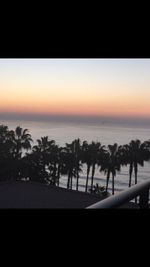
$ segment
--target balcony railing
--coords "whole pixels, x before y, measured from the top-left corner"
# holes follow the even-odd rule
[[[136,198],[139,196],[139,208],[149,208],[148,202],[149,200],[149,194],[150,184],[150,180],[148,181],[139,183],[115,195],[109,197],[92,205],[86,208],[89,209],[102,209],[115,208],[119,208],[123,205]]]

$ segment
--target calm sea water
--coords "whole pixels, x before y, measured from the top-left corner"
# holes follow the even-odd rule
[[[50,139],[54,139],[58,145],[63,145],[72,141],[77,138],[81,138],[81,141],[86,140],[89,142],[94,141],[100,141],[104,145],[113,144],[116,142],[121,145],[128,143],[132,140],[137,139],[144,141],[150,139],[150,128],[136,127],[128,127],[113,125],[105,126],[107,125],[99,125],[71,123],[60,123],[52,121],[45,122],[39,121],[25,121],[21,122],[16,120],[12,121],[8,121],[1,120],[0,124],[4,124],[9,126],[9,129],[15,129],[16,126],[20,125],[21,127],[29,129],[35,144],[38,138],[45,136],[49,136]],[[116,175],[115,182],[115,189],[116,193],[127,188],[128,186],[128,167],[122,167],[121,172]],[[144,167],[139,167],[138,176],[138,182],[143,181],[150,179],[150,163],[145,162]],[[106,176],[97,169],[95,174],[95,178],[94,183],[98,183],[102,186],[106,184]],[[85,181],[86,169],[84,165],[84,171],[80,175],[79,184],[79,190],[83,191],[85,187]],[[60,186],[65,187],[66,185],[67,178],[63,177],[60,182]],[[111,180],[110,178],[109,190],[111,190]],[[133,184],[134,182],[134,176],[133,178]],[[89,178],[89,184],[91,182]],[[74,187],[75,185],[75,179],[74,181]]]

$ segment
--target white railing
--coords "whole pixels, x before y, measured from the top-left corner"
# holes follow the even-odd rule
[[[142,208],[148,208],[149,194],[150,184],[150,180],[148,181],[139,183],[121,192],[116,195],[111,196],[90,206],[89,206],[85,209],[103,209],[114,208],[118,208],[127,203],[133,199],[139,196],[139,207]]]

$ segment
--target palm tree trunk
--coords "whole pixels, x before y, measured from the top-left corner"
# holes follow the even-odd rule
[[[130,164],[129,173],[129,187],[131,187],[132,174],[133,170],[133,166],[134,165]]]
[[[73,181],[72,177],[73,178],[71,174],[71,186],[70,186],[72,190],[72,179]]]
[[[56,185],[56,171],[57,173],[56,161],[54,164],[54,170],[53,174],[54,180],[54,185]]]
[[[76,188],[77,192],[78,191],[79,179],[79,170],[78,172],[79,165],[79,161],[77,164],[76,176],[77,175]]]
[[[108,190],[108,186],[110,175],[110,171],[108,169],[107,175],[106,188],[106,193]]]
[[[136,162],[134,166],[135,174],[135,184],[137,184],[137,177],[138,167]]]
[[[112,193],[114,196],[114,175],[112,175]]]
[[[93,191],[93,184],[95,171],[95,164],[93,164],[92,169],[91,183],[91,194]]]
[[[57,186],[59,187],[60,174],[60,165],[58,165],[57,178]]]
[[[68,189],[69,189],[70,183],[70,173],[68,173],[67,188]]]
[[[77,172],[77,177],[76,190],[78,191],[79,178],[79,174]]]
[[[90,169],[90,165],[87,165],[87,172],[86,183],[85,192],[87,192],[88,188],[88,182]]]
[[[135,184],[137,184],[137,174],[138,168],[137,167],[137,163],[134,164],[135,180]],[[137,204],[137,196],[135,199],[135,203]]]

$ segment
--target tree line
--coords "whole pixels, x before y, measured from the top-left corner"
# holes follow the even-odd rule
[[[135,179],[134,182],[137,183],[138,166],[144,166],[144,162],[150,160],[150,140],[142,142],[139,140],[132,140],[129,144],[121,145],[116,144],[106,146],[98,142],[91,141],[90,143],[76,139],[70,143],[66,143],[65,146],[60,146],[56,144],[55,140],[49,140],[48,136],[39,138],[36,145],[32,145],[33,141],[28,129],[24,129],[19,126],[17,126],[15,130],[9,130],[8,126],[0,125],[0,181],[10,181],[28,179],[32,181],[36,181],[56,186],[59,186],[60,178],[63,176],[67,176],[67,181],[66,185],[67,189],[72,189],[73,185],[73,178],[76,182],[76,190],[79,190],[79,183],[80,175],[83,171],[83,166],[86,166],[86,177],[85,192],[88,192],[89,186],[91,194],[94,190],[94,176],[97,167],[100,173],[103,172],[106,176],[106,185],[105,190],[107,193],[110,179],[112,176],[112,194],[114,194],[115,178],[118,172],[120,172],[122,166],[129,166],[129,187],[131,186],[133,174]]]

